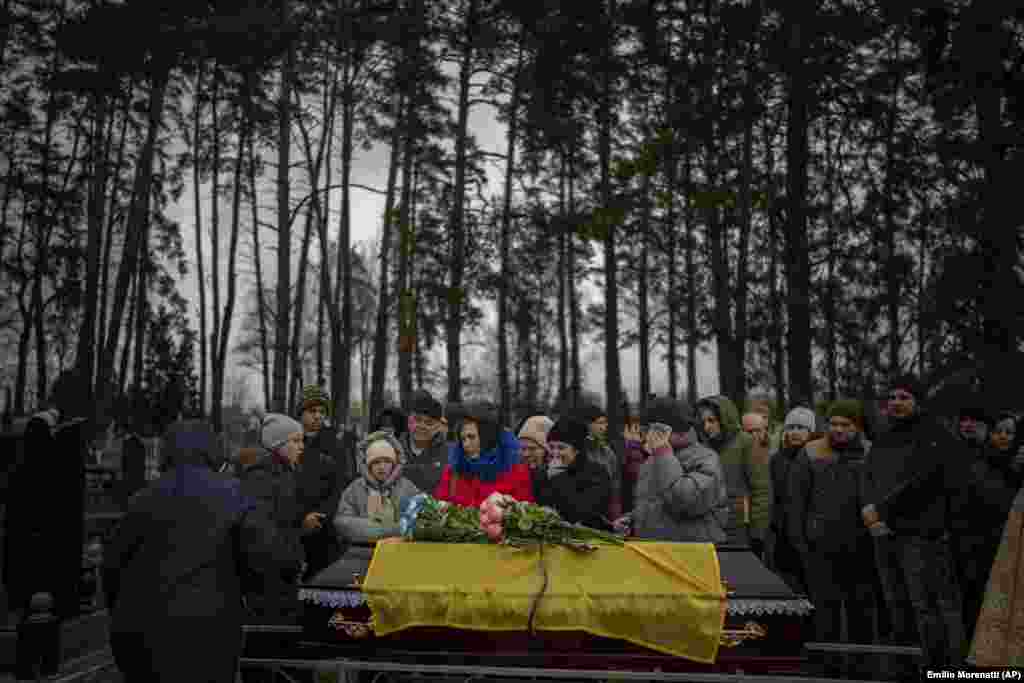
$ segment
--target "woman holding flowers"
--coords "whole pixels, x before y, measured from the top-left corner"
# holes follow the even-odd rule
[[[419,489],[403,475],[403,451],[399,441],[389,432],[381,431],[370,434],[359,446],[360,459],[359,464],[361,476],[350,484],[342,494],[334,520],[335,527],[340,537],[354,543],[371,543],[390,536],[399,536],[399,512],[404,501],[420,493]]]
[[[611,480],[606,469],[601,465],[590,460],[587,453],[588,426],[581,421],[563,417],[558,420],[547,435],[547,444],[551,457],[545,469],[534,479],[535,493],[539,504],[553,508],[568,522],[581,524],[596,529],[610,530],[611,526],[605,517],[612,494]]]
[[[528,467],[520,461],[518,440],[514,434],[500,427],[497,417],[492,410],[484,406],[465,406],[459,432],[460,439],[450,448],[448,464],[445,468],[440,482],[434,493],[435,498],[462,506],[477,507],[494,492],[510,495],[517,500],[534,502],[530,473]]]

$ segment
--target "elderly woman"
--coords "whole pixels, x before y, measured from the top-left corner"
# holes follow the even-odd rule
[[[517,429],[521,460],[529,467],[534,492],[536,492],[539,479],[543,477],[548,463],[547,436],[554,424],[553,420],[546,415],[529,415],[521,421]]]
[[[612,492],[611,480],[605,467],[589,459],[587,451],[588,427],[585,423],[569,418],[562,418],[552,428],[547,436],[547,446],[552,456],[541,476],[534,478],[535,492],[538,503],[555,509],[567,521],[599,529],[611,530],[610,521],[605,517]]]
[[[502,428],[493,410],[485,406],[463,406],[459,427],[459,440],[450,447],[448,462],[434,494],[435,498],[464,506],[478,507],[493,492],[509,495],[520,501],[534,502],[530,473],[526,464],[520,462],[519,442],[513,433]]]
[[[334,525],[340,537],[354,543],[369,543],[391,536],[399,536],[399,512],[404,501],[420,492],[416,486],[402,475],[402,447],[394,436],[387,432],[377,432],[369,435],[359,446],[359,463],[361,476],[350,484],[343,493],[334,520]]]

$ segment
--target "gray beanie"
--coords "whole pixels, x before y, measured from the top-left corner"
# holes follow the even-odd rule
[[[284,414],[270,413],[265,416],[261,424],[260,439],[261,444],[265,449],[273,451],[284,445],[292,433],[304,431],[302,425],[292,418]]]
[[[792,410],[785,416],[784,427],[788,429],[791,426],[796,426],[803,427],[810,432],[814,432],[816,427],[816,417],[813,411],[804,407],[797,407]]]

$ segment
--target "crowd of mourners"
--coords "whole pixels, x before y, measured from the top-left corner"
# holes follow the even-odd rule
[[[398,536],[402,504],[420,491],[463,506],[479,506],[493,491],[552,507],[568,521],[644,539],[747,547],[796,592],[807,595],[814,605],[816,641],[920,645],[926,666],[953,665],[965,660],[1005,521],[1024,476],[1018,415],[963,407],[955,422],[944,422],[926,410],[926,391],[915,377],[903,376],[890,381],[880,421],[859,400],[837,399],[823,408],[797,404],[780,411],[767,400],[751,400],[741,409],[726,396],[704,397],[692,405],[678,399],[653,397],[612,426],[602,407],[586,401],[549,415],[539,411],[521,416],[516,425],[503,425],[491,404],[443,405],[423,390],[413,396],[407,413],[394,407],[380,411],[365,438],[325,428],[332,401],[319,386],[306,387],[294,415],[268,414],[258,423],[258,446],[243,449],[233,461],[216,460],[215,436],[202,421],[179,422],[165,438],[167,453],[163,477],[134,497],[106,558],[114,650],[129,680],[168,680],[157,673],[169,670],[181,680],[203,680],[178,657],[184,638],[200,649],[237,657],[240,644],[231,625],[244,619],[230,604],[248,593],[247,611],[267,619],[294,617],[296,587],[340,559],[349,547]],[[218,538],[235,533],[245,569],[232,580]],[[155,616],[151,604],[154,584],[172,596]],[[220,630],[209,627],[213,618],[227,619]],[[170,620],[174,635],[156,626]],[[621,430],[622,440],[609,438],[611,429]]]
[[[949,665],[964,661],[981,608],[987,580],[1010,507],[1024,477],[1024,458],[1017,432],[1019,416],[1010,412],[993,415],[973,405],[963,406],[954,424],[926,412],[926,391],[914,376],[893,378],[877,416],[859,400],[841,399],[822,406],[793,405],[775,422],[769,400],[749,400],[745,414],[726,396],[703,397],[692,406],[672,398],[651,398],[642,408],[625,410],[621,454],[613,451],[607,412],[593,402],[580,402],[557,415],[525,414],[515,426],[503,425],[490,405],[444,405],[423,391],[413,397],[408,415],[397,409],[386,409],[359,444],[324,446],[320,429],[330,401],[316,386],[306,389],[299,422],[274,414],[262,422],[262,448],[282,468],[275,477],[295,468],[297,510],[280,521],[302,527],[307,577],[331,563],[348,543],[366,543],[397,535],[401,503],[420,491],[459,505],[477,506],[494,491],[552,507],[567,520],[639,538],[748,547],[792,588],[813,602],[817,641],[920,645],[926,665]],[[241,473],[243,481],[253,477],[259,465],[249,465]]]

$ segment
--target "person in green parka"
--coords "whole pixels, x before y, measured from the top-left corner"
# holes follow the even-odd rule
[[[702,442],[718,453],[725,476],[731,514],[726,530],[729,545],[747,545],[760,557],[763,552],[765,535],[770,523],[771,489],[770,467],[767,458],[757,457],[752,438],[741,430],[739,412],[733,401],[723,396],[712,396],[700,400],[696,407]]]

